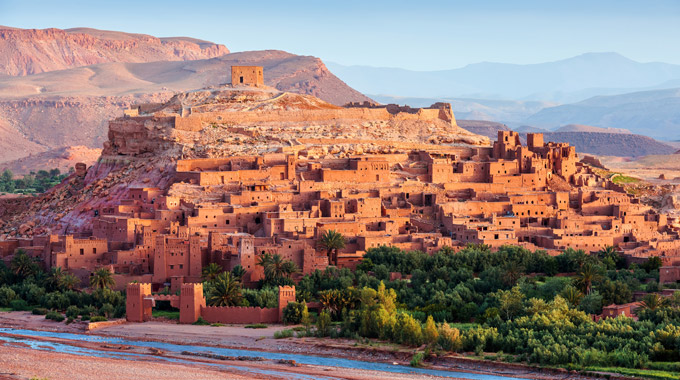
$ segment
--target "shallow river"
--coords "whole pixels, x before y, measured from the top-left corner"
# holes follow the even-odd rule
[[[510,379],[529,380],[522,378],[479,374],[464,372],[437,370],[347,359],[323,357],[319,356],[223,348],[195,345],[181,345],[169,343],[140,341],[113,337],[27,330],[23,329],[0,328],[0,342],[15,343],[22,343],[33,349],[85,356],[110,358],[128,360],[152,359],[178,363],[195,364],[194,361],[147,354],[120,352],[115,352],[75,346],[64,343],[49,342],[8,336],[8,334],[40,338],[58,338],[76,341],[95,342],[105,344],[133,346],[159,349],[175,354],[180,354],[184,351],[195,353],[204,353],[235,357],[259,357],[269,360],[293,360],[298,363],[311,365],[379,371],[391,373],[416,374],[476,380],[506,380]],[[272,371],[242,366],[207,363],[200,364],[216,367],[266,375],[273,375],[284,376],[294,379],[318,379],[318,375],[312,376],[287,372]],[[328,379],[336,379],[331,376],[322,377]]]

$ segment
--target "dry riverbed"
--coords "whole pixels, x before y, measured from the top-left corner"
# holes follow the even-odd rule
[[[232,358],[214,358],[174,354],[146,348],[120,347],[93,342],[74,341],[54,338],[39,338],[46,341],[61,342],[80,347],[101,350],[151,354],[161,357],[181,359],[182,363],[170,363],[160,360],[151,362],[147,357],[140,360],[129,360],[93,357],[34,350],[18,346],[14,343],[0,343],[0,378],[21,379],[36,376],[51,379],[144,379],[161,378],[165,379],[242,378],[295,378],[311,376],[311,378],[369,379],[386,378],[401,379],[438,378],[433,376],[416,374],[401,374],[355,369],[297,364],[267,360],[245,361]],[[242,326],[204,326],[180,325],[173,321],[154,321],[143,323],[126,323],[86,332],[84,323],[67,325],[47,320],[42,316],[34,316],[27,312],[2,312],[0,316],[0,327],[85,334],[91,336],[118,337],[133,340],[163,342],[185,345],[195,345],[351,359],[379,363],[408,365],[415,350],[394,345],[377,343],[361,344],[352,340],[336,339],[300,338],[273,339],[274,332],[287,328],[283,326],[272,326],[262,329],[249,329]],[[433,369],[533,379],[584,379],[588,378],[571,372],[538,369],[526,366],[470,359],[460,355],[449,355],[432,359],[426,366]],[[244,371],[236,367],[276,371],[265,375]],[[210,367],[217,363],[228,366],[218,369]]]

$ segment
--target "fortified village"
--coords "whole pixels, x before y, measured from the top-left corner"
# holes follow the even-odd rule
[[[170,301],[192,311],[181,319],[190,323],[206,310],[200,287],[202,267],[215,262],[228,271],[239,264],[247,271],[242,280],[247,287],[263,278],[263,269],[255,264],[261,254],[277,254],[296,263],[304,275],[331,265],[354,268],[369,248],[388,246],[431,253],[447,246],[457,250],[469,244],[484,244],[493,248],[509,244],[556,254],[568,247],[593,252],[612,245],[633,261],[658,256],[662,259],[661,282],[680,281],[680,245],[678,222],[642,203],[577,159],[575,148],[563,143],[545,142],[541,133],[529,133],[525,147],[516,132],[500,131],[494,144],[458,128],[450,104],[438,103],[422,109],[366,103],[337,107],[310,96],[286,93],[263,85],[263,67],[233,66],[232,85],[178,94],[166,103],[138,105],[109,123],[109,139],[98,163],[88,169],[82,165],[66,181],[33,203],[34,220],[18,214],[13,223],[22,227],[6,232],[6,239],[0,242],[0,256],[8,263],[19,247],[50,267],[59,266],[85,280],[95,268],[107,267],[114,273],[118,289],[128,288],[128,318],[141,321],[150,309],[148,298],[152,291],[169,285],[172,291],[181,290],[181,296],[168,296]],[[345,248],[336,253],[317,249],[316,241],[327,231],[340,232],[346,239]],[[280,302],[294,299],[294,289],[280,288]],[[273,312],[260,320],[277,320]]]

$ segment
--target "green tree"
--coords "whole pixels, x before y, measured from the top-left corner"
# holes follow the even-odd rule
[[[217,276],[222,272],[223,272],[223,268],[219,265],[216,263],[211,263],[206,266],[202,268],[202,280],[205,282],[210,282],[214,281]]]
[[[21,278],[26,278],[39,272],[39,268],[37,264],[34,259],[29,256],[24,250],[20,249],[15,252],[14,256],[11,261],[11,267],[14,274]]]
[[[592,291],[592,292],[584,296],[581,301],[579,307],[580,309],[589,314],[593,314],[597,315],[602,312],[603,301],[603,297],[596,291]]]
[[[311,323],[311,318],[308,309],[307,305],[304,301],[303,304],[303,308],[301,314],[300,323],[302,323],[305,328],[306,333],[309,334],[310,330]]]
[[[61,289],[66,290],[73,290],[77,287],[81,280],[74,275],[70,273],[66,273],[61,277],[61,281],[60,285]]]
[[[51,290],[61,290],[62,280],[65,273],[63,271],[61,267],[52,267],[49,275],[47,279],[46,283]]]
[[[273,256],[268,252],[266,252],[261,255],[257,257],[257,260],[256,265],[261,266],[265,270],[267,266],[271,264]]]
[[[317,242],[317,247],[320,249],[324,249],[329,259],[329,264],[337,266],[338,258],[338,251],[346,246],[345,239],[343,235],[338,232],[334,230],[327,230],[322,235]]]
[[[595,265],[591,263],[587,262],[580,269],[577,273],[575,282],[577,286],[583,293],[588,294],[591,292],[593,283],[594,283],[602,279],[603,277],[599,268]]]
[[[448,323],[441,323],[438,330],[439,334],[439,344],[444,350],[454,352],[459,351],[462,347],[462,340],[460,335],[460,331],[456,328],[451,327]]]
[[[646,294],[640,302],[640,309],[645,310],[651,310],[653,311],[666,306],[669,304],[668,299],[658,294]]]
[[[493,296],[497,301],[499,310],[506,320],[511,319],[522,312],[524,296],[520,290],[520,286],[516,286],[509,290],[498,290]]]
[[[331,321],[331,317],[329,313],[325,310],[318,315],[316,326],[317,328],[317,333],[320,337],[324,337],[330,335]]]
[[[414,346],[418,346],[422,344],[423,336],[421,323],[407,313],[399,313],[397,316],[394,328],[394,334],[395,340],[399,343]]]
[[[210,306],[237,306],[241,304],[243,297],[241,291],[241,283],[229,272],[222,272],[214,279],[213,283],[214,287],[207,301]]]
[[[108,268],[103,267],[98,269],[97,269],[91,274],[90,279],[90,286],[94,289],[112,289],[115,285],[115,281],[111,272]]]
[[[648,258],[640,267],[648,272],[651,272],[655,270],[658,270],[663,264],[661,258],[657,256],[655,256]]]
[[[231,273],[240,281],[242,281],[242,279],[246,272],[246,270],[240,264],[231,269]]]
[[[584,296],[582,292],[572,285],[569,285],[564,288],[560,294],[572,307],[579,307],[581,300]]]
[[[274,254],[264,268],[265,281],[269,283],[275,283],[284,278],[290,278],[293,273],[297,273],[299,269],[295,263],[290,260],[284,260],[280,254]]]
[[[439,337],[439,333],[434,321],[433,316],[429,315],[426,321],[425,326],[422,332],[424,341],[429,345],[433,345],[437,343]]]

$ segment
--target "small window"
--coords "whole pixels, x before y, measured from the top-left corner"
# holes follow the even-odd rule
[[[84,250],[82,247],[80,250],[80,255],[84,255]]]

